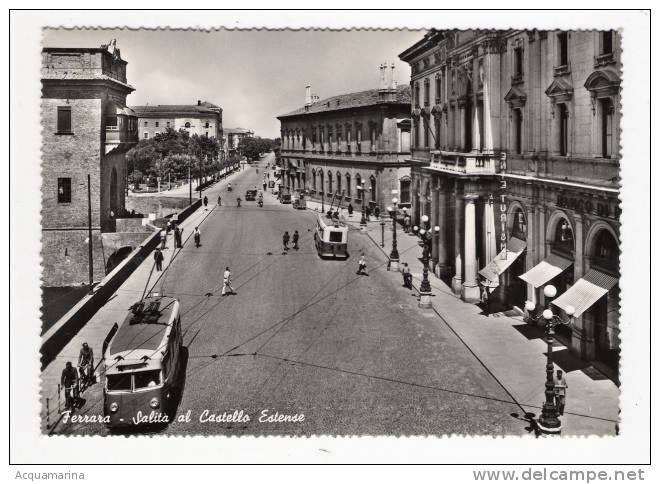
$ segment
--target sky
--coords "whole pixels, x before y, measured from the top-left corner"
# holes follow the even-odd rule
[[[408,84],[410,80],[410,67],[398,59],[397,55],[422,38],[424,31],[309,31],[223,30],[208,32],[153,30],[59,30],[44,30],[43,43],[44,47],[97,47],[115,38],[123,59],[127,61],[127,80],[136,90],[127,99],[127,105],[164,104],[194,104],[199,100],[208,101],[223,107],[223,127],[228,128],[240,127],[252,129],[257,136],[278,138],[280,129],[276,116],[303,106],[306,83],[312,84],[312,92],[321,98],[379,87],[379,66],[382,62],[395,63],[395,74],[398,84]]]

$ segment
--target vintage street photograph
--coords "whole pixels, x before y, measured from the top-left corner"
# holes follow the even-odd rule
[[[264,30],[43,29],[41,51],[41,431],[44,435],[417,436],[618,436],[620,421],[620,158],[624,32],[616,30],[548,30],[528,29]]]

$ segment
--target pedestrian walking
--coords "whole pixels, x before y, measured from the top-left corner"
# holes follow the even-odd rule
[[[172,228],[172,224],[170,220],[168,220],[166,226],[166,234],[169,234]]]
[[[161,250],[163,250],[166,248],[167,234],[166,230],[161,230],[160,234]]]
[[[290,238],[288,231],[285,231],[284,235],[283,236],[283,245],[284,251],[288,251],[289,249],[288,245]]]
[[[485,280],[483,282],[479,281],[481,288],[481,302],[484,309],[484,314],[489,317],[490,313],[490,292],[489,281]]]
[[[175,248],[182,248],[182,237],[183,229],[180,229],[177,225],[174,230]]]
[[[564,414],[567,384],[565,377],[562,370],[557,370],[556,375],[553,380],[554,384],[555,401],[555,405],[560,415]]]
[[[226,268],[223,274],[223,284],[222,291],[221,295],[224,296],[228,293],[231,294],[236,294],[231,284],[231,272],[229,267],[226,267]]]
[[[267,183],[265,182],[262,184],[263,187],[264,192],[267,188]]]
[[[293,236],[293,247],[295,250],[299,250],[298,243],[299,238],[299,234],[297,230],[295,230]]]
[[[221,201],[222,202],[221,196],[219,195],[218,194],[217,205],[220,206],[222,205]]]
[[[162,265],[164,258],[164,256],[160,248],[156,248],[156,250],[154,254],[154,259],[157,272],[158,271],[162,271]]]
[[[199,248],[201,244],[201,233],[198,227],[195,227],[193,235],[194,235],[194,239],[196,248]]]
[[[208,202],[208,200],[207,196],[204,196],[203,201],[203,203],[206,211],[207,208]]]
[[[349,203],[348,208],[348,212],[349,216],[352,216],[354,210],[352,204]]]
[[[376,218],[379,219],[380,217],[380,209],[377,205],[377,207],[375,207],[374,212]]]
[[[410,231],[410,217],[409,215],[405,215],[404,218],[404,231],[405,233],[409,233]]]
[[[364,253],[362,253],[358,262],[358,271],[355,273],[358,275],[369,275],[366,271],[366,261]]]
[[[239,197],[237,197],[237,206],[240,207],[241,207],[241,198]]]
[[[404,262],[403,265],[401,272],[402,272],[403,280],[403,286],[409,289],[412,289],[412,276],[408,263]]]
[[[67,361],[61,375],[61,385],[65,392],[65,411],[73,409],[78,397],[78,373],[70,361]]]
[[[178,226],[179,222],[178,217],[178,213],[174,213],[171,218],[172,224],[173,227]]]

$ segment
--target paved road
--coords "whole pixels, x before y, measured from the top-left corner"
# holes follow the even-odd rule
[[[202,223],[202,247],[196,249],[190,240],[172,264],[162,284],[162,292],[180,298],[188,357],[184,390],[177,416],[190,414],[190,422],[175,422],[158,432],[173,434],[281,434],[296,435],[327,434],[525,434],[527,423],[510,415],[520,411],[504,390],[434,313],[417,310],[415,297],[402,287],[399,277],[386,271],[386,258],[367,236],[352,230],[349,237],[350,258],[346,261],[320,260],[313,247],[314,212],[293,210],[290,205],[281,205],[268,193],[262,209],[253,202],[244,202],[242,208],[235,207],[235,197],[262,180],[263,168],[241,176],[231,197],[224,191],[222,207],[214,207]],[[205,409],[216,415],[241,411],[251,417],[249,422],[199,422]],[[106,433],[102,424],[67,424],[56,433]],[[258,422],[263,410],[270,414],[305,415],[302,422],[276,423]],[[282,254],[282,232],[300,231],[300,250]],[[222,271],[230,265],[237,295],[221,297]],[[362,250],[367,255],[369,276],[355,275],[357,257]],[[100,394],[100,384],[89,396],[90,407]],[[210,189],[206,195],[215,203],[218,189]]]

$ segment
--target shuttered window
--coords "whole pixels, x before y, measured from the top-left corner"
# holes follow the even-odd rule
[[[57,133],[72,133],[71,118],[71,106],[58,106],[57,111]]]

